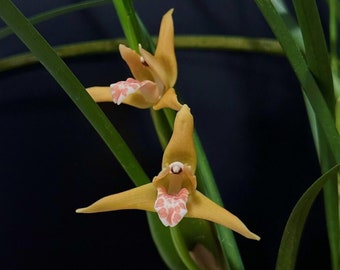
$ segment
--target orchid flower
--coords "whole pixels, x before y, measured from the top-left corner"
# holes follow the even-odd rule
[[[118,105],[122,103],[130,105],[139,108],[148,108],[152,107],[157,110],[163,108],[170,108],[177,111],[181,108],[181,104],[177,101],[177,96],[173,87],[177,78],[177,65],[174,48],[174,29],[172,17],[173,9],[171,9],[163,16],[160,28],[159,36],[156,50],[154,56],[139,45],[139,54],[133,50],[120,43],[119,50],[122,57],[129,67],[134,78],[129,78],[125,81],[120,81],[112,84],[108,87],[102,87],[98,86],[87,88],[87,91],[96,102],[103,102],[112,101]]]
[[[77,209],[76,213],[90,213],[110,211],[126,209],[135,209],[156,212],[164,225],[172,227],[177,225],[184,217],[193,218],[199,218],[211,221],[229,228],[250,239],[258,240],[261,238],[247,229],[241,220],[231,213],[211,200],[196,189],[196,178],[195,174],[196,166],[196,154],[193,139],[193,117],[188,106],[184,104],[176,115],[173,134],[163,154],[162,169],[158,175],[154,177],[152,182],[123,192],[107,196],[97,201],[88,207]]]

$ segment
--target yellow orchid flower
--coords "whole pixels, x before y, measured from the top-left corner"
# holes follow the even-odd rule
[[[165,107],[173,109],[177,111],[182,107],[178,101],[175,91],[173,87],[177,78],[177,65],[174,48],[174,29],[172,17],[173,9],[171,9],[163,16],[160,28],[159,36],[156,50],[154,55],[145,50],[139,44],[139,54],[133,50],[120,43],[119,50],[122,57],[129,67],[134,78],[129,78],[125,81],[121,81],[112,84],[108,87],[102,87],[98,86],[87,88],[88,92],[96,102],[103,102],[112,101],[118,105],[122,103],[130,105],[139,108],[148,108],[152,107],[157,110]]]
[[[97,201],[88,207],[77,209],[76,213],[89,213],[110,211],[126,209],[136,209],[148,211],[157,212],[162,223],[166,226],[175,226],[180,222],[183,217],[195,218],[199,218],[211,221],[229,228],[237,232],[250,239],[258,240],[261,238],[250,231],[237,217],[208,198],[196,189],[196,178],[195,174],[196,164],[196,154],[193,139],[193,117],[188,106],[184,104],[176,115],[173,134],[164,152],[161,172],[153,179],[152,183],[147,184],[119,193],[107,196]]]

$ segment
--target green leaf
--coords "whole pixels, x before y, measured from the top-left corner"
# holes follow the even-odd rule
[[[194,141],[197,154],[198,158],[197,163],[197,175],[199,188],[204,191],[207,197],[208,197],[218,204],[224,206],[217,186],[207,158],[205,154],[204,149],[196,132],[194,135]],[[220,241],[222,250],[224,256],[227,260],[228,265],[227,269],[234,269],[240,270],[244,268],[241,256],[239,252],[238,248],[233,232],[229,229],[220,225],[215,224],[216,229],[219,241]]]
[[[132,50],[138,51],[138,44],[143,44],[144,48],[151,51],[149,47],[153,47],[151,40],[150,42],[150,37],[145,28],[142,24],[135,11],[132,0],[112,0],[119,18],[122,27],[129,46]]]
[[[177,252],[185,266],[185,269],[190,270],[200,270],[198,266],[193,260],[190,256],[189,252],[189,248],[187,245],[186,238],[182,235],[187,231],[180,228],[182,227],[177,225],[176,227],[170,228],[171,237]],[[183,221],[182,219],[181,224]]]
[[[159,219],[156,213],[147,212],[147,217],[149,225],[152,238],[162,259],[169,268],[175,270],[185,270],[187,269],[181,258],[176,250],[173,241],[169,228],[164,226]]]
[[[331,112],[334,110],[335,102],[333,88],[333,82],[329,55],[323,30],[317,6],[315,0],[294,0],[293,2],[304,42],[306,62],[310,70],[313,74]]]
[[[304,57],[296,41],[278,11],[277,11],[271,0],[256,0],[257,4],[273,31],[281,45],[294,71],[302,86],[302,88],[312,107],[316,118],[324,134],[330,149],[332,150],[334,158],[337,162],[340,162],[340,137],[336,130],[334,118],[322,94],[318,85],[309,69]]]
[[[306,98],[306,106],[308,113],[316,147],[318,152],[322,172],[326,171],[336,164],[340,163],[340,137],[336,128],[334,116],[334,103],[332,107],[329,95],[331,95],[329,88],[329,67],[327,68],[326,50],[323,45],[316,44],[319,38],[323,42],[323,35],[321,27],[317,21],[313,22],[311,16],[318,16],[316,8],[313,4],[309,7],[304,7],[304,3],[298,3],[297,7],[299,14],[299,21],[302,21],[304,44],[308,49],[306,47],[306,59],[296,39],[290,30],[277,7],[269,0],[256,0],[259,7],[280,43],[300,82]],[[339,258],[339,219],[335,217],[338,215],[337,190],[337,185],[333,182],[326,184],[324,189],[325,205],[329,238],[331,250],[332,264],[336,265]],[[308,64],[312,66],[316,74],[321,77],[316,81],[312,73]],[[323,50],[321,58],[314,55],[318,54],[317,48]],[[318,62],[312,57],[316,57],[320,62],[321,68],[316,67]],[[311,14],[306,14],[304,9],[308,9],[312,9]],[[317,34],[313,34],[312,24],[316,29]],[[305,62],[308,57],[309,63]],[[327,88],[329,89],[321,89],[321,87]],[[307,57],[307,49],[309,55]],[[338,269],[337,267],[332,269]]]
[[[179,230],[180,237],[184,239],[184,243],[188,251],[194,252],[195,248],[204,247],[205,251],[211,255],[209,257],[206,253],[206,256],[202,255],[199,259],[203,261],[207,269],[215,269],[217,264],[220,269],[231,269],[226,267],[224,257],[221,250],[220,245],[215,245],[218,243],[217,238],[214,227],[214,224],[208,221],[200,219],[190,218],[184,218],[177,226]]]
[[[32,24],[37,24],[48,20],[56,17],[62,15],[76,11],[92,7],[103,5],[112,1],[110,0],[89,0],[91,1],[86,1],[61,7],[47,11],[31,17],[29,20]],[[5,27],[0,29],[0,39],[1,39],[13,33],[12,29],[9,27]]]
[[[295,264],[302,233],[307,217],[314,202],[320,192],[327,182],[332,181],[337,181],[337,175],[339,171],[340,163],[331,169],[314,182],[302,196],[297,203],[291,213],[287,223],[285,227],[279,250],[276,266],[276,270],[291,270],[295,269]],[[340,260],[338,266],[340,266]]]

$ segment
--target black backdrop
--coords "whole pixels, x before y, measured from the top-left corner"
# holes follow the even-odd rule
[[[0,224],[0,269],[132,269],[139,267],[154,269],[166,269],[152,241],[144,212],[132,210],[89,215],[76,215],[73,210],[86,205],[103,196],[128,189],[134,186],[101,139],[73,103],[43,67],[38,65],[0,73],[0,145],[1,149],[0,182],[1,217]],[[246,269],[274,269],[277,251],[285,223],[294,205],[305,190],[319,175],[318,163],[299,85],[286,59],[282,57],[251,53],[187,50],[177,50],[179,74],[176,89],[192,109],[197,129],[210,162],[226,208],[238,215],[250,229],[262,236],[260,243],[236,236]],[[175,7],[174,18],[176,34],[214,34],[259,37],[273,37],[271,32],[253,1],[237,0],[188,1],[179,0],[169,1],[141,0],[134,3],[150,34],[157,35],[161,16],[170,8]],[[52,45],[97,39],[121,37],[122,32],[112,5],[107,5],[69,14],[37,25],[38,29]],[[149,112],[121,105],[101,104],[102,108],[129,144],[150,177],[159,172],[162,152],[152,127]],[[104,85],[126,78],[131,73],[118,54],[111,54],[67,59],[67,64],[85,86]],[[307,222],[296,269],[329,269],[328,247],[323,214],[322,197],[319,197]],[[75,2],[71,1],[18,0],[14,1],[27,17],[48,9]],[[0,41],[0,57],[26,51],[24,46],[14,35]]]

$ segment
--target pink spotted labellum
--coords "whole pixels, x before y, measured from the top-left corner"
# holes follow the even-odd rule
[[[211,221],[229,228],[250,239],[258,240],[261,238],[253,233],[243,224],[241,220],[231,213],[208,198],[196,189],[197,184],[195,175],[196,165],[196,154],[193,139],[193,117],[188,106],[184,104],[176,115],[173,134],[163,154],[162,169],[158,175],[154,177],[152,183],[147,184],[119,193],[107,196],[97,201],[88,207],[77,209],[76,213],[90,213],[129,209],[135,209],[156,212],[162,223],[166,226],[175,227],[184,217],[193,218],[199,218]]]
[[[163,108],[170,108],[178,111],[182,105],[178,102],[174,87],[177,77],[177,64],[174,47],[174,29],[172,17],[173,9],[171,9],[163,16],[160,28],[159,36],[154,56],[139,45],[139,51],[138,53],[122,44],[119,45],[119,50],[122,57],[129,67],[134,78],[129,78],[124,81],[120,81],[104,87],[98,86],[87,88],[87,91],[96,102],[107,102],[112,101],[117,104],[127,104],[139,108],[152,108],[157,110]]]

